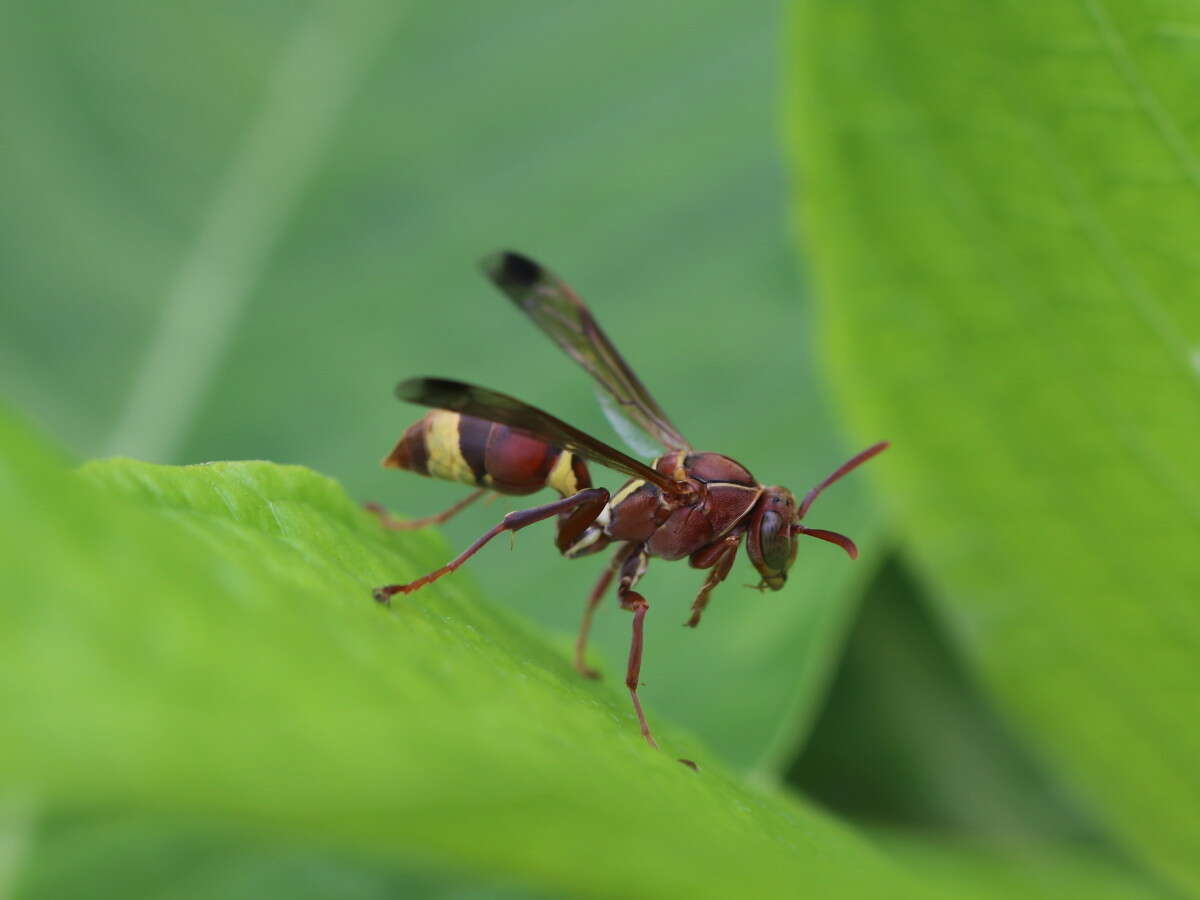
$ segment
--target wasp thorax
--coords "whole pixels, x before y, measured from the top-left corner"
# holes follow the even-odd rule
[[[673,498],[673,502],[678,506],[693,507],[701,504],[706,501],[708,494],[707,485],[694,479],[689,479],[680,483],[683,489]]]

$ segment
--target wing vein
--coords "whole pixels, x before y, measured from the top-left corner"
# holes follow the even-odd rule
[[[587,371],[617,402],[620,414],[638,429],[644,431],[669,450],[690,450],[691,446],[672,423],[644,385],[622,357],[585,305],[566,283],[534,261],[520,254],[506,251],[487,257],[481,264],[487,277],[561,349]]]

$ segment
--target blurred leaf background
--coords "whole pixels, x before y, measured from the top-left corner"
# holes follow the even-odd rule
[[[1177,5],[1091,1],[1077,4],[1005,5],[993,16],[975,15],[974,5],[801,3],[793,34],[792,144],[801,181],[799,215],[823,303],[822,341],[848,420],[867,432],[884,429],[908,450],[881,461],[888,502],[904,526],[913,565],[971,668],[1030,748],[1116,839],[1180,890],[1200,890],[1200,732],[1194,716],[1200,691],[1200,571],[1197,466],[1200,430],[1196,235],[1200,219],[1199,126],[1190,85],[1200,70],[1190,9]],[[937,31],[953,52],[953,78],[933,50]]]
[[[777,837],[833,896],[899,896],[920,880],[926,895],[1158,896],[1200,891],[1196,633],[1196,405],[1195,128],[1187,97],[1200,65],[1187,6],[1093,2],[1017,6],[799,2],[789,16],[775,3],[608,4],[230,3],[40,5],[0,3],[0,96],[8,125],[0,151],[0,393],[78,459],[122,455],[168,464],[244,458],[301,464],[336,478],[351,495],[417,517],[450,505],[463,489],[378,469],[378,461],[419,411],[398,406],[390,388],[403,375],[444,374],[511,392],[611,440],[588,380],[481,280],[475,259],[502,246],[537,255],[571,282],[692,442],[739,458],[762,480],[803,490],[861,445],[888,436],[895,449],[821,499],[810,521],[853,534],[864,553],[855,566],[817,541],[805,546],[786,592],[763,595],[741,589],[751,570],[741,561],[695,633],[679,627],[701,578],[683,565],[652,565],[644,696],[652,712],[744,780],[808,796]],[[164,778],[151,805],[34,803],[13,783],[7,858],[25,896],[66,896],[104,883],[115,895],[502,896],[564,891],[563,871],[523,846],[510,866],[466,846],[369,863],[308,842],[302,798],[246,831],[243,807],[213,802],[207,819]],[[447,596],[479,586],[487,605],[533,619],[566,652],[600,560],[561,561],[545,528],[481,553]],[[619,891],[623,843],[602,836],[571,893],[608,897]],[[595,650],[616,695],[629,618],[608,606],[597,619]],[[569,847],[608,815],[586,790],[557,825]],[[466,544],[505,510],[504,502],[463,514],[445,528],[447,548]],[[664,805],[719,836],[740,787],[709,806]],[[856,825],[896,866],[809,815],[815,801]],[[650,848],[641,890],[667,892],[677,855]],[[325,552],[356,560],[358,551],[312,538],[295,581]],[[248,561],[228,582],[235,598],[266,577]],[[598,778],[594,797],[636,790],[642,771],[625,783]],[[466,777],[458,789],[482,791],[475,820],[488,815],[489,784]],[[346,639],[371,641],[369,623],[353,618]],[[7,522],[17,560],[23,527]],[[509,627],[473,612],[472,627]],[[779,894],[796,889],[780,866]]]
[[[83,457],[116,454],[163,462],[256,458],[305,464],[339,479],[355,495],[416,516],[440,510],[462,495],[462,488],[380,470],[378,463],[419,410],[397,404],[390,391],[401,376],[443,374],[509,391],[615,442],[594,398],[591,382],[481,278],[475,261],[490,250],[510,246],[538,256],[573,283],[691,441],[741,458],[760,479],[805,489],[849,454],[819,387],[787,231],[786,184],[776,138],[779,9],[774,5],[669,5],[632,14],[633,6],[529,3],[451,5],[360,3],[183,5],[148,11],[138,5],[10,6],[4,34],[5,85],[22,121],[5,150],[6,321],[2,363],[6,392]],[[687,634],[680,626],[702,578],[684,566],[652,566],[646,589],[662,599],[651,615],[653,650],[646,673],[657,703],[745,766],[776,766],[807,718],[848,616],[846,587],[872,564],[849,568],[834,548],[813,544],[793,591],[768,597],[740,589],[752,570],[740,563],[709,626]],[[562,562],[543,528],[519,535],[517,554],[491,547],[469,576],[490,587],[496,599],[569,636],[602,561]],[[860,485],[848,481],[821,502],[819,519],[869,542],[876,526]],[[628,618],[608,609],[598,618],[596,644],[607,662],[620,664],[627,649]],[[462,516],[446,528],[452,544],[467,544],[505,510],[503,503]]]

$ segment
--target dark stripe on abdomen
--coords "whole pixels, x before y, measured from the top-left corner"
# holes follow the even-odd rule
[[[487,448],[494,424],[485,420],[462,415],[458,423],[459,447],[462,456],[474,475],[476,484],[483,485],[487,474],[486,461]]]

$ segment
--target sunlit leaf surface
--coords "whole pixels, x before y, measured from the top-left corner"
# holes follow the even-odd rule
[[[46,459],[47,450],[0,420],[0,572],[5,573],[0,615],[0,768],[3,794],[69,810],[103,808],[198,821],[275,840],[286,838],[325,851],[517,879],[535,888],[594,896],[766,896],[789,884],[817,885],[838,896],[918,896],[911,884],[843,826],[782,794],[751,790],[734,780],[694,737],[663,724],[661,753],[644,744],[622,693],[578,677],[562,654],[520,621],[454,583],[438,585],[389,610],[374,604],[368,589],[392,573],[415,574],[442,550],[441,543],[423,535],[385,536],[336,484],[303,468],[251,463],[175,468],[123,461],[90,464],[79,476]],[[698,773],[676,761],[677,755],[695,759]]]

